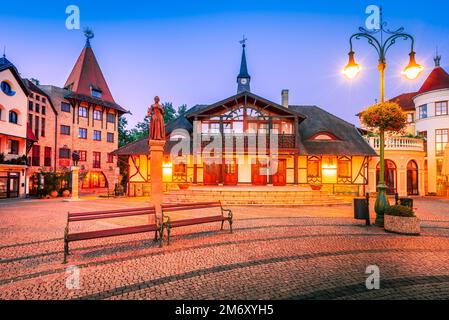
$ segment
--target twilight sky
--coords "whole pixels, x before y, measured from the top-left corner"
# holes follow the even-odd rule
[[[142,120],[154,95],[159,95],[163,101],[171,101],[175,107],[185,103],[189,106],[213,103],[236,93],[236,76],[239,70],[241,48],[238,42],[244,33],[247,38],[247,56],[252,92],[279,103],[282,88],[290,89],[290,104],[315,104],[353,123],[358,123],[355,114],[378,97],[377,55],[364,39],[355,43],[356,59],[364,68],[357,79],[349,81],[339,72],[347,62],[348,37],[364,24],[366,18],[365,7],[371,4],[383,5],[384,19],[392,30],[402,26],[416,38],[417,61],[426,67],[425,73],[414,82],[405,79],[399,74],[408,61],[410,43],[401,40],[389,51],[386,90],[389,97],[408,91],[417,90],[433,67],[433,58],[437,45],[443,57],[442,66],[449,66],[449,2],[445,0],[426,0],[416,4],[412,1],[382,1],[338,0],[331,1],[239,0],[126,1],[119,5],[114,1],[82,1],[42,0],[30,2],[5,1],[0,8],[0,48],[6,47],[7,58],[17,66],[23,77],[35,77],[43,84],[63,85],[85,43],[82,28],[89,26],[94,30],[93,48],[116,102],[130,110],[133,115],[127,117],[131,126]],[[81,30],[68,31],[65,27],[65,8],[71,4],[79,5],[81,13]]]

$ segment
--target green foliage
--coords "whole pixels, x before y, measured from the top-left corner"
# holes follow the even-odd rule
[[[185,114],[186,113],[188,108],[186,104],[184,104],[180,106],[179,105],[177,113],[177,117],[179,117]]]
[[[28,160],[26,156],[25,155],[10,159],[11,160],[6,160],[6,157],[4,153],[0,153],[0,164],[4,164],[19,165],[26,165],[28,164]]]
[[[175,108],[173,106],[171,102],[166,102],[162,104],[162,106],[165,112],[164,115],[164,120],[165,124],[173,120],[177,117]]]
[[[391,206],[387,207],[385,211],[385,215],[395,216],[404,217],[415,217],[415,215],[412,209],[408,207],[400,205],[394,205],[396,206]]]

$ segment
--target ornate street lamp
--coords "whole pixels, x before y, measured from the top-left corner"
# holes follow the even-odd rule
[[[350,37],[350,43],[349,62],[342,72],[344,74],[351,79],[355,78],[362,68],[355,61],[353,47],[353,39],[358,40],[362,38],[367,39],[369,44],[376,49],[379,59],[378,69],[380,74],[380,99],[381,103],[385,103],[385,71],[387,66],[386,59],[386,55],[391,46],[395,44],[398,39],[411,40],[410,62],[402,72],[402,74],[411,80],[415,80],[424,69],[422,65],[416,64],[414,48],[414,39],[410,34],[404,33],[404,28],[400,28],[395,31],[387,30],[387,23],[383,22],[382,9],[380,9],[380,29],[370,31],[362,27],[358,28],[360,32],[355,34]],[[378,194],[375,206],[376,216],[376,225],[383,226],[384,214],[387,204],[385,180],[385,131],[380,129],[380,162],[379,185],[377,186]],[[384,40],[384,36],[388,37]]]

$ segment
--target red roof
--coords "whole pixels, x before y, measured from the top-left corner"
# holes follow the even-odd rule
[[[420,89],[417,94],[421,94],[432,91],[442,89],[449,89],[449,75],[444,69],[439,66],[436,66],[432,71]]]
[[[75,65],[64,86],[66,88],[70,86],[70,90],[75,93],[91,97],[92,93],[91,89],[101,90],[102,94],[102,98],[100,99],[110,102],[115,103],[94,53],[90,45],[86,45],[82,51]]]
[[[416,92],[413,92],[409,93],[405,93],[393,98],[388,101],[393,102],[395,102],[399,104],[404,111],[414,111],[415,109],[415,105],[413,99],[417,94]]]

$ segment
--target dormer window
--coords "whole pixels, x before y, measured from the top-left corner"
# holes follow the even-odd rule
[[[91,87],[92,98],[93,97],[101,99],[102,97],[102,91],[100,89]]]
[[[341,140],[335,136],[331,133],[327,132],[321,132],[312,136],[309,140],[322,141],[326,141]]]

